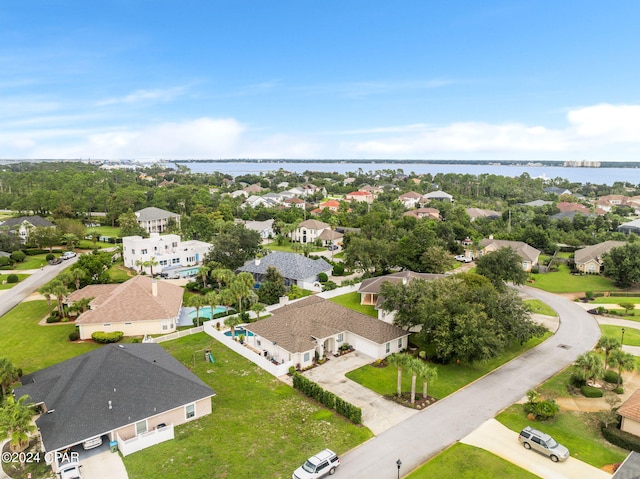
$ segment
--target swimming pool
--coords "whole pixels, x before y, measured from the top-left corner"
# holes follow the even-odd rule
[[[242,334],[246,337],[254,336],[253,332],[247,331],[243,328],[237,326],[234,330],[234,337],[237,337]],[[225,335],[230,337],[231,335],[231,331],[228,331],[224,332]]]
[[[212,319],[212,316],[222,313],[226,313],[226,308],[223,306],[217,306],[215,307],[213,315],[211,313],[211,306],[205,306],[200,308],[199,309],[199,317],[202,318]],[[190,318],[192,319],[196,318],[196,311],[195,309],[189,313]],[[229,309],[230,312],[234,311],[233,307]]]

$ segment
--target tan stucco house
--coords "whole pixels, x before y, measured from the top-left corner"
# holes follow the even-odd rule
[[[640,437],[640,389],[638,389],[618,408],[617,412],[622,418],[620,428],[621,430],[635,435]]]
[[[67,298],[67,303],[71,304],[85,298],[93,298],[89,304],[90,309],[79,316],[75,322],[79,329],[80,339],[90,339],[92,334],[97,331],[111,332],[116,331],[122,331],[125,336],[140,336],[148,334],[164,334],[174,332],[182,304],[183,288],[165,281],[157,281],[148,276],[139,275],[121,284],[89,285],[70,294]]]
[[[574,261],[576,269],[581,272],[586,273],[597,274],[601,272],[603,263],[602,256],[613,248],[624,246],[626,243],[622,241],[614,241],[612,240],[589,246],[575,251],[574,256]]]
[[[535,248],[521,241],[498,240],[491,238],[480,240],[479,250],[471,250],[465,251],[465,255],[468,257],[476,258],[490,253],[506,247],[513,249],[522,260],[522,269],[525,271],[530,272],[533,266],[538,265],[539,256],[541,252]]]

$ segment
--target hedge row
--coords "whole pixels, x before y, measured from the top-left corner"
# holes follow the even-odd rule
[[[585,385],[581,387],[581,391],[584,396],[588,398],[596,398],[603,397],[604,394],[602,390],[598,388],[590,386]]]
[[[616,445],[625,449],[640,452],[640,438],[634,435],[614,427],[603,427],[601,429],[603,436],[606,440],[612,444]]]
[[[347,418],[355,424],[362,424],[362,413],[361,409],[338,397],[329,391],[325,390],[320,386],[299,373],[293,373],[293,386],[308,396],[314,399],[330,409],[335,409],[337,413]]]
[[[117,331],[106,333],[108,332],[99,331],[92,333],[92,339],[97,342],[103,344],[111,343],[115,343],[121,340],[124,335],[123,331]]]

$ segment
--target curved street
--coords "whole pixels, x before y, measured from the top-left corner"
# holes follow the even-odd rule
[[[400,475],[404,476],[450,445],[466,436],[501,411],[519,400],[530,390],[569,365],[580,355],[592,349],[601,335],[595,318],[577,304],[559,296],[529,287],[519,287],[518,290],[544,302],[556,310],[560,319],[560,325],[556,333],[542,344],[518,357],[489,374],[404,421],[343,456],[336,476],[340,478],[395,478],[398,472],[396,462],[399,458],[402,463]]]

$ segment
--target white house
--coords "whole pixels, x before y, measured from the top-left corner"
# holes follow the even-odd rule
[[[161,233],[167,230],[170,221],[174,221],[178,228],[180,225],[180,221],[181,215],[155,207],[148,207],[135,212],[137,218],[138,224],[150,234],[153,233]]]
[[[166,268],[181,266],[194,266],[202,263],[205,256],[211,248],[211,244],[195,240],[181,241],[180,236],[176,234],[170,234],[161,236],[157,233],[151,233],[150,238],[143,238],[139,236],[129,236],[123,238],[123,244],[124,266],[140,271],[142,269],[147,273],[160,273]],[[151,262],[158,262],[152,267]]]
[[[312,219],[301,222],[296,230],[292,232],[292,241],[297,241],[303,243],[314,243],[320,236],[325,229],[330,229],[330,225],[324,222]]]

